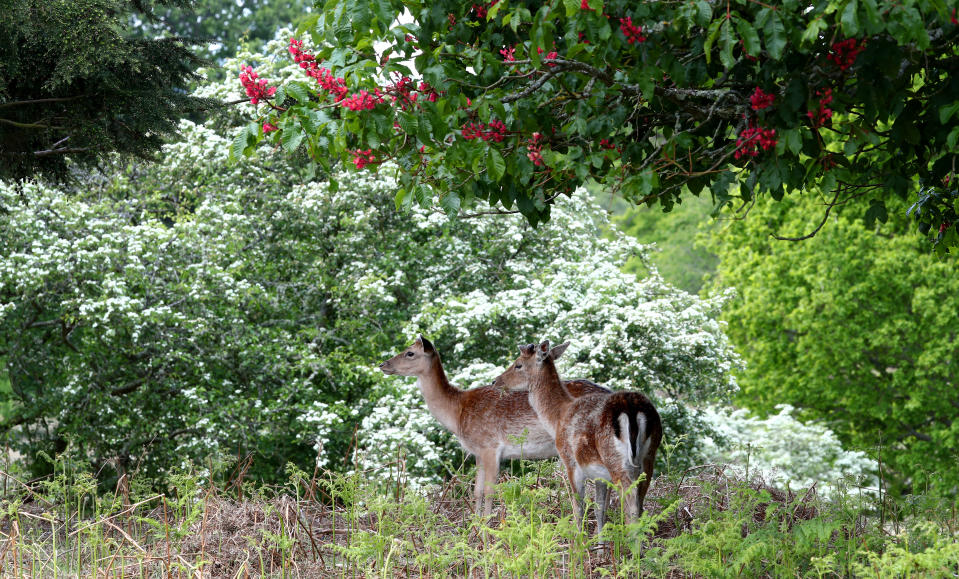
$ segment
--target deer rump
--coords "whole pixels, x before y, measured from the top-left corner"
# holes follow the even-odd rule
[[[607,466],[620,465],[623,469],[632,473],[643,470],[645,460],[651,449],[658,446],[657,434],[660,438],[662,429],[658,412],[646,396],[637,392],[618,392],[608,395],[588,395],[574,401],[567,412],[563,427],[556,433],[556,442],[559,453],[566,458],[572,458],[588,478],[612,479]]]

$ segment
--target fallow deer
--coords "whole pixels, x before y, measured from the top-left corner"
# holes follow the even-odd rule
[[[474,491],[477,512],[488,515],[492,508],[491,488],[497,481],[501,461],[513,459],[539,459],[557,456],[556,446],[530,405],[527,392],[510,392],[490,385],[464,390],[451,385],[443,369],[439,355],[430,340],[420,337],[407,349],[380,365],[380,369],[387,375],[414,376],[430,412],[441,424],[455,435],[465,450],[476,457],[477,473]],[[610,393],[608,389],[587,380],[573,380],[565,386],[573,397],[589,393]],[[548,354],[558,358],[568,343],[552,349]]]
[[[574,516],[578,524],[583,525],[583,496],[586,479],[599,479],[612,482],[625,504],[627,521],[633,522],[642,514],[644,500],[651,481],[656,453],[662,438],[662,426],[659,414],[647,396],[637,392],[617,392],[610,394],[589,394],[578,397],[571,396],[561,381],[549,352],[549,342],[545,341],[538,347],[532,344],[520,347],[520,357],[494,382],[494,386],[507,389],[528,388],[530,404],[542,422],[548,433],[554,436],[559,455],[566,467],[573,497]],[[597,482],[597,535],[605,523],[606,500],[600,500],[600,489],[607,485]],[[646,477],[637,484],[635,491],[627,492],[643,472]]]

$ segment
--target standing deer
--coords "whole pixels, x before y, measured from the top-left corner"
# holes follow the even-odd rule
[[[618,392],[600,395],[588,394],[578,397],[571,396],[561,381],[554,365],[547,340],[538,346],[532,344],[521,346],[519,359],[494,381],[494,386],[513,390],[528,387],[530,404],[542,422],[548,433],[554,436],[559,455],[566,467],[573,497],[574,516],[578,524],[582,525],[584,487],[587,479],[599,479],[612,482],[625,504],[627,520],[632,523],[642,514],[644,501],[652,476],[656,453],[662,438],[662,427],[659,414],[646,396],[637,392]],[[598,483],[596,505],[597,535],[605,524],[606,500],[600,500],[600,488],[606,488],[605,484]],[[634,492],[629,492],[630,487],[644,472],[646,478],[639,482]]]
[[[478,467],[474,491],[476,511],[488,516],[492,509],[491,491],[497,480],[501,461],[520,458],[539,459],[557,456],[557,450],[552,437],[543,426],[531,406],[526,392],[511,392],[489,385],[466,390],[462,390],[451,385],[443,369],[439,355],[430,341],[421,337],[404,351],[379,366],[388,375],[414,376],[430,412],[441,424],[455,435],[465,450],[476,457]],[[568,381],[566,387],[572,396],[600,393],[609,394],[610,390],[586,380]],[[556,359],[562,354],[568,344],[563,344],[546,353]]]

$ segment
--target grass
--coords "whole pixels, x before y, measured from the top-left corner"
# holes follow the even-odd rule
[[[647,498],[647,514],[636,525],[623,525],[615,509],[604,533],[610,548],[601,548],[596,538],[573,525],[564,482],[552,461],[530,463],[500,480],[498,508],[489,520],[473,515],[469,494],[472,472],[458,472],[444,485],[421,492],[369,474],[304,473],[290,466],[289,484],[280,488],[256,487],[235,474],[220,480],[194,473],[173,474],[164,493],[151,492],[140,480],[122,481],[114,492],[100,494],[90,473],[74,473],[60,463],[55,477],[29,483],[7,476],[0,508],[0,576],[17,578],[98,577],[105,578],[388,577],[959,577],[959,520],[954,499],[921,495],[906,501],[877,503],[875,498],[852,488],[827,501],[812,488],[795,491],[775,489],[756,479],[746,481],[723,466],[709,465],[657,477]]]

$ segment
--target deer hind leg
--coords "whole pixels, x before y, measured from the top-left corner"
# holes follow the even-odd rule
[[[645,476],[643,481],[639,483],[637,488],[638,506],[638,513],[640,517],[644,511],[644,501],[651,482],[655,460],[655,452],[648,452],[643,461],[643,473]]]
[[[625,513],[625,519],[627,523],[635,523],[639,515],[638,489],[631,491],[630,487],[635,480],[623,473],[616,473],[611,473],[613,481],[624,507]]]
[[[584,507],[585,474],[578,468],[567,465],[568,478],[571,490],[574,519],[579,528],[583,530]]]
[[[606,512],[609,500],[609,487],[606,480],[601,479],[595,479],[595,504],[597,525],[596,528],[596,534],[600,536],[606,521]]]

